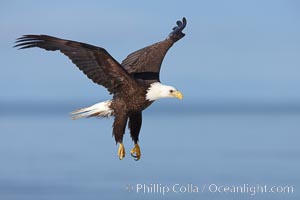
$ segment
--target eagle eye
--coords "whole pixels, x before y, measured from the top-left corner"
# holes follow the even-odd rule
[[[169,90],[170,93],[173,93],[175,91],[173,90]]]

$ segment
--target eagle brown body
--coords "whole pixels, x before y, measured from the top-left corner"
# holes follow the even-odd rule
[[[171,46],[185,35],[182,31],[186,25],[186,20],[184,17],[182,21],[177,21],[177,25],[169,35],[167,39],[141,49],[128,55],[120,65],[104,48],[91,45],[84,43],[62,39],[46,35],[25,35],[17,40],[15,47],[22,49],[37,47],[51,51],[56,51],[58,50],[68,57],[85,75],[95,83],[104,86],[113,95],[113,99],[109,101],[99,103],[92,106],[74,111],[74,119],[85,117],[101,116],[103,117],[114,116],[113,133],[116,142],[120,144],[118,152],[119,158],[122,159],[125,155],[125,150],[122,143],[127,123],[130,130],[131,136],[136,146],[131,150],[131,154],[138,160],[141,155],[138,143],[138,138],[142,123],[142,111],[152,104],[157,99],[167,97],[173,97],[182,98],[182,94],[173,87],[160,84],[159,75],[161,65],[166,54]]]

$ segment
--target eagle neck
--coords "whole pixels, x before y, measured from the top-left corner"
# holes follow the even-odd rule
[[[150,85],[147,90],[146,95],[146,99],[150,101],[154,101],[158,99],[163,98],[162,93],[161,93],[163,89],[166,86],[164,85],[159,82],[155,82],[151,84]]]

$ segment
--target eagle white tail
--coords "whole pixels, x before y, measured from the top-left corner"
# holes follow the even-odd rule
[[[112,115],[113,111],[110,107],[112,101],[110,100],[102,102],[93,105],[89,107],[79,109],[72,112],[71,111],[72,119],[76,120],[77,119],[87,117],[85,118],[92,117],[109,117]]]

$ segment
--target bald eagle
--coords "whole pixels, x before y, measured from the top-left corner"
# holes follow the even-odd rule
[[[58,50],[65,55],[90,79],[96,84],[104,86],[114,97],[110,100],[104,101],[88,107],[79,109],[71,113],[73,119],[88,117],[114,117],[113,128],[113,135],[117,144],[119,144],[118,151],[118,156],[121,161],[125,156],[125,149],[122,142],[127,122],[134,145],[131,154],[138,161],[142,155],[138,144],[140,131],[142,123],[142,111],[152,104],[156,100],[162,98],[174,97],[179,99],[183,98],[183,94],[174,87],[160,83],[159,75],[162,62],[169,48],[176,42],[186,35],[181,31],[185,28],[187,22],[184,17],[181,21],[177,21],[176,25],[166,39],[136,51],[128,55],[122,63],[119,63],[103,48],[84,43],[62,39],[46,35],[25,35],[17,39],[15,47],[22,49],[37,47],[50,51],[54,51]]]

